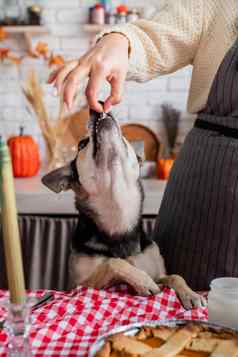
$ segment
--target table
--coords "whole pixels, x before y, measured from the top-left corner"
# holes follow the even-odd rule
[[[36,176],[36,177],[20,179],[22,178],[14,179],[16,192],[17,207],[19,214],[30,215],[34,214],[47,215],[73,215],[77,214],[74,203],[74,195],[72,191],[64,192],[60,194],[56,194],[51,191],[41,183],[41,176]],[[155,179],[143,179],[142,183],[145,192],[145,196],[143,214],[146,215],[157,215],[161,201],[163,196],[167,181]]]
[[[126,325],[130,323],[143,322],[148,320],[183,319],[194,320],[207,320],[207,307],[195,308],[189,311],[184,310],[172,289],[165,288],[157,296],[144,297],[132,296],[125,285],[116,288],[112,288],[106,291],[84,288],[80,287],[67,293],[54,291],[54,300],[35,311],[32,315],[32,325],[30,333],[30,339],[32,347],[33,355],[38,357],[53,356],[87,356],[89,349],[99,336],[111,331],[115,327]],[[6,356],[7,336],[5,332],[0,330],[0,354],[2,357]],[[28,296],[42,296],[45,291],[39,290],[34,292],[30,292]],[[0,308],[0,320],[4,317],[5,311]],[[0,290],[0,299],[6,295],[6,292]]]

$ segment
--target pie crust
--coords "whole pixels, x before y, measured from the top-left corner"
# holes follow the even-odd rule
[[[193,323],[189,323],[181,326],[171,327],[161,326],[156,328],[154,327],[142,327],[135,336],[127,336],[121,333],[108,337],[102,348],[96,353],[96,357],[171,357],[175,356],[188,357],[238,357],[238,332],[234,332],[229,330],[219,330],[208,326],[204,324]]]

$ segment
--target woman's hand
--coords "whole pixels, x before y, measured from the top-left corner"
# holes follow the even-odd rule
[[[86,90],[86,96],[88,101],[89,107],[99,112],[108,111],[111,105],[118,104],[121,100],[125,80],[128,68],[128,51],[129,43],[127,39],[124,35],[117,33],[111,33],[111,34],[104,36],[97,44],[78,60],[68,62],[62,67],[51,74],[47,83],[54,83],[59,93],[63,92],[63,99],[69,109],[71,107],[76,93],[81,81],[87,77],[89,77],[88,84]],[[109,96],[105,101],[104,108],[102,106],[98,101],[97,95],[102,85],[105,80],[109,82],[111,87],[111,92]]]

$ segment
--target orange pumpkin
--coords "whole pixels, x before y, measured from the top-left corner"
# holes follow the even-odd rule
[[[169,178],[170,172],[172,168],[174,161],[175,160],[171,158],[169,159],[158,159],[157,164],[157,175],[159,179],[163,180],[167,180]]]
[[[40,166],[40,157],[38,145],[32,137],[28,135],[23,135],[23,127],[20,127],[20,134],[21,135],[9,138],[7,142],[11,153],[13,170],[14,177],[30,177],[34,176],[38,173]]]

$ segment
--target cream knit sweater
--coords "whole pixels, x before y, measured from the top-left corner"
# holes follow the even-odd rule
[[[114,31],[124,33],[129,40],[131,49],[129,65],[128,80],[146,81],[161,75],[171,73],[189,64],[193,65],[193,70],[188,103],[188,110],[192,113],[196,113],[202,109],[206,104],[211,85],[220,64],[225,55],[236,39],[238,35],[238,0],[168,0],[165,7],[151,20],[140,20],[132,24],[121,25],[112,27],[104,31],[101,35]]]

